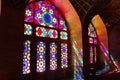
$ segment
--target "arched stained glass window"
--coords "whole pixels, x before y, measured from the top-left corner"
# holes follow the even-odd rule
[[[89,40],[90,50],[89,48],[90,54],[90,64],[92,64],[96,63],[97,59],[97,50],[96,52],[97,46],[97,41],[98,43],[96,31],[92,23],[90,23],[88,27],[88,32]]]
[[[23,74],[27,74],[35,72],[38,73],[50,71],[56,70],[62,68],[60,69],[65,69],[69,67],[68,65],[68,61],[69,49],[68,50],[69,42],[69,33],[67,25],[65,20],[58,10],[57,10],[55,6],[51,4],[48,0],[41,0],[37,1],[33,0],[30,0],[27,6],[26,6],[24,22],[24,43],[23,60]],[[36,62],[36,66],[35,63],[32,62]]]

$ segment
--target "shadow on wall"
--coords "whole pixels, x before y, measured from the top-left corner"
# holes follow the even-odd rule
[[[22,65],[21,59],[22,55],[21,52],[22,54],[22,48],[23,34],[22,36],[23,30],[23,21],[24,16],[23,16],[24,11],[20,10],[16,10],[11,8],[4,8],[6,7],[2,8],[2,13],[0,17],[0,35],[1,33],[0,38],[0,56],[1,54],[0,59],[0,80],[13,80],[15,78],[22,76],[21,74],[22,69],[21,65]],[[21,17],[22,15],[23,17]]]
[[[118,70],[120,73],[120,53],[119,55],[120,51],[120,21],[115,25],[114,26],[114,27],[110,33],[109,32],[109,37],[110,49],[111,55],[115,64],[116,64]]]
[[[1,14],[1,10],[2,6],[1,2],[2,4],[1,0],[0,1],[0,16]]]

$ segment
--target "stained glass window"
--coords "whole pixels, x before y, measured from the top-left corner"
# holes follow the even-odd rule
[[[89,39],[89,43],[93,43],[93,38],[90,37]]]
[[[91,37],[95,37],[95,30],[92,24],[89,24],[88,31],[88,35]]]
[[[36,36],[41,37],[54,38],[58,38],[58,32],[55,30],[41,27],[36,27]]]
[[[97,58],[97,56],[96,58],[97,54],[97,48],[96,50],[97,46],[97,35],[94,27],[92,23],[90,23],[88,27],[88,33],[90,46],[90,62],[91,64],[95,62],[96,64]]]
[[[65,32],[61,31],[60,34],[60,38],[66,40],[68,39],[68,35],[67,32]]]
[[[93,58],[93,46],[90,46],[90,63],[92,64],[94,59]]]
[[[66,23],[62,16],[60,14],[59,16],[59,22],[60,20],[59,25],[59,29],[61,30],[65,30],[66,32],[67,28]]]
[[[23,58],[23,74],[27,74],[30,73],[30,42],[31,41],[27,40],[25,42],[24,40],[24,45]]]
[[[25,9],[24,27],[24,37],[26,41],[25,44],[26,44],[25,47],[23,54],[23,74],[33,73],[36,71],[38,73],[43,73],[48,71],[49,70],[57,70],[58,68],[58,64],[60,65],[61,62],[61,68],[68,68],[68,34],[66,22],[62,15],[60,13],[54,5],[48,0],[37,0],[39,1],[34,0],[30,0],[27,2],[29,2]],[[31,54],[30,51],[30,41],[31,43]],[[48,69],[47,70],[48,66],[48,63],[50,68]],[[35,62],[36,59],[36,66],[34,62]],[[30,68],[32,69],[30,72]],[[49,58],[46,57],[50,56],[49,57]],[[46,60],[50,59],[49,60],[49,61]],[[57,54],[59,53],[60,55]],[[62,60],[57,60],[60,59]],[[31,59],[31,63],[30,61]],[[35,71],[33,71],[34,69]]]
[[[45,0],[47,1],[40,1],[36,3],[35,4],[36,8],[37,7],[39,8],[35,10],[35,24],[43,25],[46,26],[54,28],[58,28],[58,12],[54,6],[52,6],[52,5],[49,1]]]
[[[33,16],[34,8],[34,4],[29,4],[26,8],[25,13],[25,17],[24,21],[27,22],[32,23],[33,21]]]
[[[89,43],[93,44],[97,44],[97,38],[95,30],[92,24],[90,24],[88,28],[89,41]]]
[[[94,40],[94,44],[97,44],[97,37],[95,37]]]
[[[68,55],[67,52],[68,54],[67,49],[68,51],[67,44],[66,43],[62,43],[61,46],[61,68],[67,68],[68,66]]]
[[[32,26],[28,24],[24,24],[24,35],[32,35]]]
[[[37,72],[43,72],[47,69],[45,69],[46,61],[46,46],[45,42],[38,42],[37,45]]]
[[[94,47],[94,52],[95,60],[95,64],[97,61],[97,49],[98,48]]]
[[[57,68],[57,44],[55,43],[50,43],[50,70],[56,70]]]

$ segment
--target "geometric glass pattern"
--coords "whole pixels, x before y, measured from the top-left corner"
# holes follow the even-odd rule
[[[95,30],[92,24],[89,24],[88,31],[88,35],[91,37],[96,37],[95,32]]]
[[[32,35],[32,26],[28,24],[24,24],[24,35]]]
[[[25,42],[24,40],[24,45],[23,58],[23,74],[27,74],[30,73],[30,42],[31,41],[27,40]]]
[[[25,13],[25,17],[24,21],[27,22],[32,23],[33,21],[33,16],[34,8],[34,4],[29,4],[26,8]]]
[[[46,56],[46,46],[45,42],[37,42],[37,65],[36,63],[37,67],[36,71],[39,72],[43,72],[47,69],[45,69],[46,62],[46,58],[45,60]]]
[[[90,23],[88,27],[88,33],[90,46],[90,62],[91,64],[95,62],[96,64],[97,58],[96,60],[97,56],[96,58],[97,54],[96,50],[97,42],[97,36],[95,30],[95,29],[92,23]]]
[[[97,61],[97,50],[95,46],[94,48],[94,52],[95,60],[95,64]]]
[[[36,36],[41,37],[54,38],[58,38],[58,34],[57,30],[50,29],[41,27],[36,27]]]
[[[68,35],[67,32],[65,32],[61,31],[60,34],[60,38],[66,40],[68,39]]]
[[[97,37],[94,37],[94,44],[97,44]]]
[[[50,43],[50,70],[56,70],[57,68],[57,44],[55,43]]]
[[[92,24],[89,24],[88,30],[89,42],[91,44],[97,44],[97,36],[95,30],[95,29]]]
[[[90,62],[91,64],[95,61],[92,60],[94,60],[93,57],[93,46],[90,46]]]
[[[89,37],[89,43],[93,44],[93,38]]]
[[[63,19],[61,15],[59,15],[59,22],[60,20],[59,25],[59,29],[61,30],[65,30],[66,32],[67,28],[66,23],[64,19]]]
[[[68,48],[67,50],[67,44],[66,43],[62,43],[61,46],[61,68],[67,68],[68,66],[68,56],[67,52]]]
[[[49,61],[47,63],[46,58],[47,60],[46,56],[49,56],[50,58],[50,62],[49,64],[50,68],[48,69],[52,70],[56,70],[58,66],[57,62],[58,63],[61,64],[61,68],[67,68],[68,66],[68,46],[67,42],[68,38],[67,25],[65,24],[67,24],[64,18],[63,17],[54,5],[48,0],[29,0],[28,4],[25,9],[25,13],[24,20],[25,24],[24,25],[24,34],[27,39],[24,46],[23,59],[23,74],[31,73],[32,75],[33,69],[31,72],[30,69],[35,68],[34,66],[36,66],[36,69],[34,69],[35,71],[39,73],[40,72],[45,72],[48,67],[46,67],[46,63],[47,65]],[[35,45],[36,42],[36,46],[34,46],[31,53],[30,52],[30,44],[33,45]],[[57,56],[58,51],[59,52],[61,52],[60,56]],[[33,60],[36,60],[36,65],[34,65]],[[35,54],[37,56],[31,56],[30,58],[30,54],[34,55]],[[57,61],[57,58],[59,58],[62,60],[59,60],[60,62]],[[58,42],[62,45],[57,45],[57,43]],[[54,41],[55,39],[55,42],[50,42],[53,41]],[[31,64],[30,62],[31,59]],[[49,43],[49,47],[48,45]],[[27,35],[29,36],[26,36]],[[62,43],[63,42],[65,43]],[[34,49],[35,48],[37,49]]]
[[[52,28],[56,28],[57,30],[58,26],[58,11],[56,9],[49,1],[45,0],[46,1],[40,1],[35,3],[35,8],[36,6],[35,12],[34,23],[37,24],[50,27]]]

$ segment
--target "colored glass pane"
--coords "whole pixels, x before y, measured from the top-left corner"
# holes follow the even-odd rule
[[[43,72],[47,69],[45,69],[46,61],[45,56],[46,58],[46,46],[45,42],[38,42],[37,45],[37,65],[36,63],[37,67],[36,71],[39,72]]]
[[[32,29],[34,24],[36,31],[35,33],[37,37],[53,38],[56,39],[58,38],[58,32],[57,29],[59,30],[63,30],[59,33],[60,34],[60,38],[66,40],[68,39],[68,33],[64,31],[67,31],[67,27],[65,21],[59,13],[57,9],[47,0],[36,1],[34,0],[29,0],[30,4],[26,6],[25,15],[25,16],[24,20],[26,24],[24,24],[24,35],[32,35],[34,30]],[[36,51],[37,49],[36,58],[36,72],[44,72],[46,69],[46,50],[49,49],[50,49],[50,54],[48,54],[50,57],[50,70],[56,70],[57,68],[57,44],[55,43],[50,43],[50,48],[46,48],[46,44],[47,43],[39,41],[41,42],[37,42],[37,46]],[[27,74],[30,73],[30,41],[28,40],[26,40],[24,44],[23,61],[23,74]],[[62,43],[61,46],[61,68],[67,68],[68,66],[68,62],[67,57],[68,59],[67,49],[67,45],[66,43]],[[40,25],[43,27],[37,27],[40,26]],[[32,26],[30,25],[32,23]],[[31,23],[29,24],[27,23]],[[36,26],[37,24],[38,26]]]
[[[95,37],[95,30],[92,24],[89,24],[88,31],[88,35],[91,37]]]
[[[54,6],[52,6],[52,5],[49,1],[45,0],[47,1],[40,1],[35,3],[36,8],[35,11],[35,16],[34,20],[35,24],[37,24],[50,27],[54,28],[58,28],[58,12]]]
[[[67,52],[68,48],[67,50],[67,44],[66,43],[62,43],[61,46],[61,68],[67,68],[68,66],[68,56]]]
[[[94,61],[93,56],[93,52],[94,54],[93,50],[93,46],[90,46],[90,63],[93,63],[93,59]]]
[[[91,43],[93,43],[93,38],[89,38],[89,43],[93,44]]]
[[[27,74],[30,73],[30,42],[31,41],[27,40],[25,42],[24,40],[24,45],[23,58],[23,74]]]
[[[36,36],[41,37],[54,38],[58,38],[58,32],[55,30],[41,27],[36,27]]]
[[[97,44],[97,38],[95,36],[94,40],[94,44]]]
[[[34,8],[34,4],[29,4],[26,8],[25,13],[25,17],[24,21],[27,22],[28,22],[32,23],[33,21],[33,16]]]
[[[24,24],[24,35],[32,35],[32,26],[28,24]]]
[[[65,30],[66,32],[67,28],[66,23],[62,16],[60,14],[59,16],[59,22],[60,20],[59,25],[59,29],[61,30]]]
[[[94,47],[94,52],[95,60],[94,58],[96,64],[97,60],[97,49],[98,48]]]
[[[65,32],[61,31],[60,34],[60,38],[66,40],[68,39],[68,35],[67,32]]]
[[[56,70],[57,68],[57,44],[55,43],[50,43],[50,70]]]
[[[90,23],[88,27],[88,30],[89,42],[91,44],[90,49],[90,63],[93,63],[95,61],[96,63],[97,60],[97,56],[96,58],[97,53],[96,50],[97,52],[96,47],[97,41],[97,37],[94,26],[92,26],[94,25]]]

